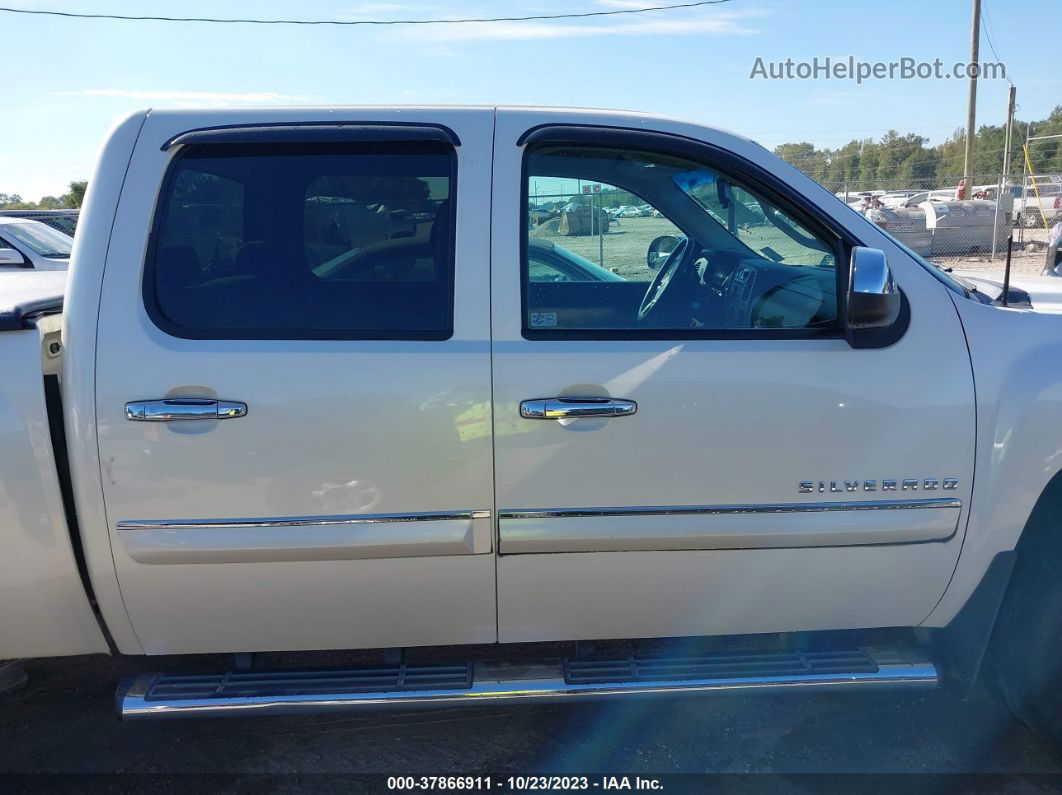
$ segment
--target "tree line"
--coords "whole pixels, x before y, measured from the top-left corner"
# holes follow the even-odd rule
[[[52,196],[44,196],[38,202],[26,201],[18,194],[12,193],[0,193],[0,210],[40,210],[63,209],[79,209],[82,205],[87,188],[87,181],[71,181],[68,185],[68,192],[58,197]]]
[[[775,153],[833,192],[866,190],[915,188],[930,189],[954,187],[964,173],[965,131],[961,128],[937,146],[927,146],[928,138],[915,134],[902,135],[891,129],[879,140],[855,139],[836,149],[818,148],[807,142],[781,144],[774,149]],[[974,149],[973,175],[975,184],[996,182],[1002,172],[1005,130],[1004,126],[984,125],[977,130]],[[1032,141],[1030,145],[1030,158],[1035,175],[1062,175],[1062,139]],[[1016,184],[1020,184],[1024,163],[1024,153],[1022,148],[1030,122],[1015,120],[1009,173]],[[1062,105],[1058,105],[1044,120],[1031,122],[1033,136],[1062,134]]]
[[[819,148],[807,142],[781,144],[774,149],[775,153],[833,192],[866,190],[915,188],[930,189],[954,187],[964,173],[965,130],[960,129],[936,146],[927,146],[928,138],[912,133],[902,135],[891,129],[879,139],[854,139],[838,148]],[[976,183],[990,183],[997,180],[1002,170],[1005,131],[1002,125],[982,125],[976,133],[973,170]],[[1019,182],[1025,165],[1022,145],[1030,125],[1034,136],[1062,135],[1062,105],[1057,105],[1045,120],[1029,122],[1015,120],[1010,172],[1015,182]],[[59,197],[45,196],[36,202],[25,201],[19,194],[0,193],[0,209],[52,209],[81,208],[88,181],[71,181],[67,192]],[[1029,156],[1036,175],[1062,175],[1062,138],[1031,142]],[[632,194],[612,189],[594,200],[607,208],[639,204],[640,200]],[[589,201],[589,196],[577,195],[565,201]],[[544,201],[536,206],[544,208],[559,203]]]

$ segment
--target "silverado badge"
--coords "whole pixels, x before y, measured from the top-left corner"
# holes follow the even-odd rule
[[[801,481],[798,485],[798,493],[848,493],[860,491],[869,492],[880,491],[884,492],[891,491],[911,491],[957,490],[958,478],[947,477],[945,478],[862,480]]]

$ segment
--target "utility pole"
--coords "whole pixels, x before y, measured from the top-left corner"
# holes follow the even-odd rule
[[[964,178],[965,192],[962,198],[968,198],[972,196],[972,179],[976,108],[977,77],[979,70],[979,46],[980,0],[973,0],[973,14],[971,38],[971,55],[967,70],[970,70],[969,81],[968,112],[964,161]]]
[[[1020,214],[1021,222],[1019,226],[1019,242],[1024,243],[1024,230],[1027,223],[1027,219],[1025,214],[1027,210],[1027,201],[1028,181],[1030,176],[1028,167],[1029,159],[1026,155],[1023,159],[1022,200]],[[1022,151],[1027,154],[1031,133],[1032,124],[1030,121],[1027,125],[1025,143]]]
[[[996,254],[1000,209],[1005,194],[1010,195],[1009,179],[1013,126],[1016,103],[1016,87],[1012,84],[1009,89],[1008,96],[1008,108],[1005,129],[1004,154],[1001,175],[997,191],[994,218],[992,251],[994,260]],[[1011,220],[1013,219],[1013,198],[1010,202],[1012,215]]]
[[[1016,86],[1011,85],[1009,89],[1007,121],[1005,130],[1004,157],[1002,173],[1004,181],[1009,179],[1013,139],[1013,130],[1014,116],[1016,108]]]

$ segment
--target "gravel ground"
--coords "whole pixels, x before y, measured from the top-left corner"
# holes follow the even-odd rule
[[[984,271],[986,276],[996,274],[1001,278],[1005,268],[1005,257],[1001,256],[995,259],[988,257],[934,257],[933,261],[945,267],[950,267],[957,270],[972,271]],[[1046,251],[1041,249],[1012,253],[1011,269],[1012,275],[1039,276],[1043,270],[1046,260]]]
[[[1012,251],[1012,274],[1039,275],[1046,263],[1047,233],[1044,229],[1034,228],[1022,230],[1014,229],[1014,247]],[[932,257],[934,261],[942,265],[964,270],[977,270],[992,271],[1002,275],[1005,265],[1005,255],[1006,239],[1000,241],[1000,252],[996,257],[977,255],[949,257]]]
[[[667,791],[777,792],[782,791],[925,791],[1046,792],[1062,786],[1060,754],[1016,723],[982,691],[963,701],[950,693],[796,694],[588,704],[561,704],[292,718],[188,720],[121,724],[113,715],[113,688],[121,675],[159,664],[148,660],[85,657],[29,662],[30,685],[0,698],[0,782],[6,774],[113,774],[105,777],[16,778],[20,789],[84,789],[187,791],[300,791],[385,789],[385,775],[537,773],[629,774],[728,773],[742,776],[665,780]],[[870,778],[802,778],[805,773],[872,774]],[[357,778],[349,774],[377,774],[377,778]],[[924,774],[968,774],[967,778]],[[881,774],[923,774],[919,777]]]

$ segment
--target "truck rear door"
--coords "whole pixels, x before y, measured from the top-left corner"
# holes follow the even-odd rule
[[[490,391],[488,272],[492,111],[323,111],[316,122],[301,111],[245,111],[226,114],[151,113],[137,143],[115,220],[99,311],[96,407],[107,522],[112,547],[119,584],[135,633],[147,653],[341,648],[488,642],[496,639]]]
[[[502,641],[730,634],[919,624],[943,594],[958,555],[971,488],[974,432],[973,386],[964,336],[946,289],[896,246],[888,258],[908,304],[892,338],[864,350],[849,346],[838,323],[855,216],[804,178],[800,190],[770,173],[776,162],[754,143],[689,125],[620,114],[585,115],[527,109],[498,111],[495,142],[492,300],[497,509],[499,513],[499,636]]]

